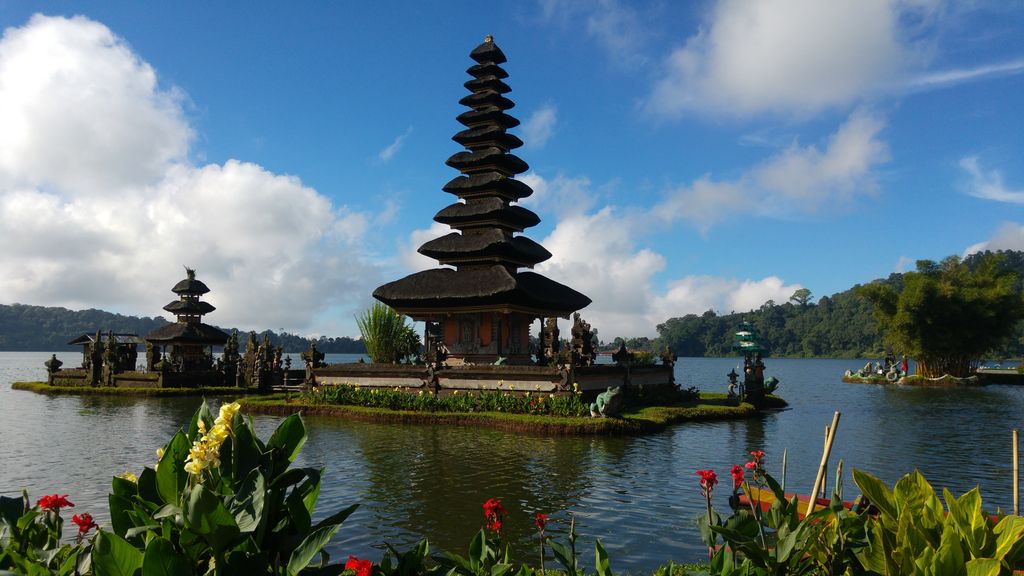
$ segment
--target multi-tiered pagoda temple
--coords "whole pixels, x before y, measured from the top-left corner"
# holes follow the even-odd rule
[[[513,177],[529,169],[526,163],[509,151],[521,146],[523,141],[506,131],[519,125],[519,121],[505,112],[515,105],[505,96],[511,89],[503,80],[509,75],[500,66],[507,58],[489,36],[469,54],[476,63],[466,71],[473,77],[463,85],[472,93],[459,102],[471,109],[456,118],[466,128],[452,138],[468,150],[454,154],[445,162],[462,173],[442,188],[460,199],[437,213],[433,219],[457,230],[422,245],[418,251],[448,267],[422,271],[376,288],[374,297],[402,313],[427,323],[428,335],[436,334],[447,348],[450,362],[490,363],[504,357],[509,364],[530,364],[529,327],[537,318],[566,317],[590,304],[591,300],[579,292],[527,269],[552,257],[539,243],[517,234],[541,221],[535,213],[514,203],[533,194],[529,186]]]
[[[186,267],[187,277],[176,284],[171,290],[180,298],[169,303],[163,309],[176,315],[177,322],[160,327],[146,336],[145,340],[155,346],[158,354],[162,345],[167,355],[165,370],[176,371],[199,371],[212,369],[212,346],[223,346],[228,339],[228,335],[215,327],[202,323],[202,316],[216,310],[209,302],[200,301],[200,297],[210,291],[204,283],[196,279],[194,270]]]

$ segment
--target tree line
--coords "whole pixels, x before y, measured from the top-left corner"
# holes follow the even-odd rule
[[[658,337],[616,338],[603,349],[615,349],[621,344],[632,350],[661,351],[667,346],[680,356],[732,356],[733,336],[742,321],[752,323],[771,355],[786,357],[878,357],[893,347],[895,341],[879,328],[869,295],[876,293],[901,294],[908,278],[913,278],[917,286],[918,271],[906,274],[895,273],[885,278],[813,301],[811,291],[800,289],[785,303],[767,302],[757,309],[740,313],[719,314],[713,311],[670,318],[657,326]],[[982,252],[960,260],[953,256],[939,263],[921,261],[918,268],[928,271],[954,267],[965,273],[991,275],[992,257],[997,260],[999,269],[1007,272],[1013,283],[1011,291],[1020,296],[1024,282],[1024,251],[1001,251],[997,253]],[[1015,322],[1007,334],[989,344],[986,354],[990,359],[1015,358],[1024,355],[1024,322]],[[958,318],[963,323],[979,323],[984,319],[975,311]],[[997,307],[992,313],[1008,315],[1012,310]],[[900,354],[912,350],[892,350]],[[952,332],[960,332],[960,328],[952,327]]]
[[[56,351],[77,349],[77,346],[69,346],[67,342],[85,333],[93,334],[97,331],[136,334],[141,337],[170,322],[162,317],[138,317],[119,314],[93,309],[75,311],[60,307],[49,307],[20,304],[0,305],[0,351]],[[318,350],[327,353],[365,354],[365,349],[362,340],[345,336],[339,337],[320,336],[316,341]],[[257,333],[258,340],[262,341],[264,334],[268,335],[273,346],[283,346],[285,353],[297,353],[308,349],[310,341],[308,337],[288,333],[265,330]],[[245,336],[249,331],[238,330],[241,342],[245,342]],[[228,334],[232,328],[219,328]]]

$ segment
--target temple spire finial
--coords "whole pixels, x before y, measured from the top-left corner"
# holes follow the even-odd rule
[[[487,43],[493,43],[493,36],[490,34],[489,34],[485,36],[484,42]]]

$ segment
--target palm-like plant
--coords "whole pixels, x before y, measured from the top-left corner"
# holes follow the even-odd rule
[[[406,323],[406,317],[389,307],[381,303],[375,303],[360,316],[356,316],[356,321],[369,356],[374,363],[398,363],[402,358],[418,353],[420,345],[420,339],[412,325]]]

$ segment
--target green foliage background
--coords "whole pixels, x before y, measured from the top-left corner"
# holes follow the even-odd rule
[[[94,333],[99,328],[105,333],[111,329],[116,333],[132,333],[142,336],[169,322],[163,317],[134,317],[93,309],[74,311],[59,307],[49,307],[20,304],[0,304],[0,351],[43,351],[80,350],[80,346],[70,346],[66,343],[84,333]],[[341,353],[362,354],[366,351],[362,341],[348,336],[338,337],[321,336],[316,342],[319,350],[326,353]],[[257,334],[261,341],[264,333],[269,334],[272,346],[283,345],[285,353],[299,353],[309,348],[309,338],[289,333],[266,330]],[[244,348],[244,337],[249,331],[238,329]],[[220,328],[229,334],[232,328]]]

